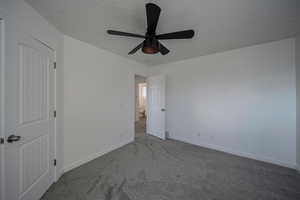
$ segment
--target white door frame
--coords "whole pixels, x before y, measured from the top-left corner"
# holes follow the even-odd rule
[[[0,37],[1,42],[0,49],[0,62],[1,60],[0,67],[0,111],[1,109],[0,118],[0,138],[4,140],[4,111],[5,113],[4,108],[5,108],[4,103],[4,96],[5,82],[4,75],[5,71],[4,68],[5,58],[4,49],[5,45],[4,34],[5,33],[4,28],[4,15],[3,17],[2,13],[0,9],[0,28],[1,34],[0,32],[1,39]],[[4,200],[5,194],[5,190],[4,173],[5,175],[4,168],[4,144],[0,144],[0,154],[1,152],[0,159],[0,195],[0,200]]]
[[[54,58],[55,67],[54,74],[54,81],[53,85],[54,93],[54,108],[56,113],[57,111],[57,101],[56,103],[57,95],[57,87],[56,89],[57,83],[57,78],[56,71],[57,73],[56,67],[57,57],[56,50],[49,45],[45,42],[33,36],[32,37],[32,38],[48,48],[50,50],[53,52]],[[57,135],[57,119],[55,115],[54,122],[54,145],[54,154],[55,160],[57,157],[57,143],[56,145],[57,139],[56,141]],[[54,174],[54,178],[53,182],[56,182],[57,180],[57,174],[56,165],[55,167]]]
[[[5,136],[5,99],[5,87],[6,83],[5,78],[5,69],[6,65],[5,58],[6,57],[5,52],[5,31],[6,33],[5,27],[6,11],[0,8],[0,26],[1,35],[0,33],[1,39],[0,37],[1,42],[0,49],[0,101],[0,138],[4,138],[4,144],[0,144],[0,151],[1,149],[0,160],[0,200],[5,200],[6,195],[5,174],[5,153],[4,149],[7,144]],[[54,155],[56,159],[57,157],[58,148],[56,139],[57,137],[57,117],[54,120]],[[55,64],[57,60],[57,51],[52,47],[45,42],[41,40],[36,37],[31,35],[31,37],[47,47],[48,48],[53,51],[54,59]],[[54,74],[54,81],[53,85],[54,89],[54,103],[55,111],[57,108],[57,75],[55,69]],[[58,177],[57,171],[55,168],[54,173],[53,183],[56,182]]]

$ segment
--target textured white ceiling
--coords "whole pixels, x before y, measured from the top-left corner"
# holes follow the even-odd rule
[[[155,1],[133,0],[25,0],[52,24],[65,34],[75,38],[112,52],[148,65],[156,65],[214,53],[281,39],[294,36],[300,29],[300,0],[165,0]],[[167,56],[156,55],[145,55],[140,52],[130,56],[126,54],[143,40],[140,39],[120,37],[108,35],[106,29],[113,29],[135,33],[144,34],[146,29],[145,3],[153,2],[159,5],[162,9],[157,31],[157,33],[164,33],[189,29],[194,29],[196,33],[195,38],[188,40],[174,40],[162,41],[162,43],[172,51]]]

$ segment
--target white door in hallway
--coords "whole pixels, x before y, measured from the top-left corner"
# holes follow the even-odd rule
[[[147,87],[148,85],[147,92],[147,133],[165,140],[166,137],[165,132],[165,110],[166,112],[165,105],[165,76],[161,75],[157,76],[155,76],[147,78]]]
[[[26,37],[16,41],[13,52],[13,56],[18,60],[14,76],[17,86],[13,90],[17,89],[16,95],[17,99],[10,101],[8,108],[8,112],[15,112],[15,119],[11,120],[16,122],[15,128],[7,132],[5,136],[6,140],[5,147],[5,151],[6,199],[15,200],[38,200],[54,181],[54,169],[53,160],[55,155],[54,148],[54,136],[55,124],[54,111],[55,107],[54,98],[55,91],[54,90],[54,52],[42,43],[30,37]]]

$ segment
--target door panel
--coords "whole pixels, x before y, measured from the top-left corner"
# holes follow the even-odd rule
[[[48,167],[49,157],[49,150],[48,148],[49,144],[49,140],[48,135],[46,135],[34,139],[28,143],[26,143],[20,147],[20,159],[21,172],[20,176],[21,180],[21,182],[20,192],[22,196],[30,187],[31,186],[38,181],[40,177],[41,177],[49,171],[49,165]]]
[[[11,192],[15,191],[18,194],[13,199],[24,200],[38,200],[54,181],[54,168],[53,164],[54,154],[54,133],[55,123],[53,114],[54,108],[54,70],[53,66],[54,60],[54,54],[50,49],[38,41],[32,38],[27,38],[23,37],[17,44],[18,52],[18,71],[17,82],[19,82],[18,93],[17,120],[17,126],[14,135],[21,136],[21,140],[11,143],[7,143],[6,153],[7,155],[6,159],[8,168],[7,170],[9,187]],[[5,137],[8,138],[11,133]]]
[[[161,75],[160,76],[156,76],[150,77],[147,80],[147,87],[148,85],[147,93],[148,100],[147,104],[148,106],[147,123],[147,133],[165,140],[165,86],[165,77]]]
[[[43,120],[47,120],[48,112],[47,100],[48,84],[49,86],[48,80],[49,72],[47,71],[50,63],[50,58],[46,55],[42,54],[33,48],[23,44],[19,44],[20,58],[20,75],[21,73],[20,82],[20,104],[20,125],[36,122]]]

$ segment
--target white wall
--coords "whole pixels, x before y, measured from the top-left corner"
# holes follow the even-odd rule
[[[166,100],[167,110],[166,115],[167,119],[166,126],[171,138],[232,153],[267,161],[290,167],[295,167],[296,161],[296,98],[294,52],[294,39],[278,41],[201,57],[160,66],[153,68],[150,73],[155,74],[161,73],[166,74]]]
[[[135,74],[146,76],[147,68],[141,64],[127,59],[66,36],[64,39],[65,95],[65,115],[64,119],[65,125],[64,133],[65,133],[64,145],[65,149],[64,156],[64,168],[66,171],[130,142],[134,140],[134,117],[135,103],[134,98]]]
[[[297,160],[298,170],[300,173],[300,35],[298,35],[298,37],[296,39],[296,68],[297,86]]]
[[[56,51],[57,61],[57,97],[56,101],[58,114],[57,121],[57,126],[56,130],[57,134],[56,140],[57,144],[57,164],[56,173],[58,178],[61,174],[62,170],[63,157],[61,156],[63,151],[62,144],[63,137],[62,136],[63,123],[62,119],[63,105],[63,101],[62,97],[63,91],[63,68],[62,64],[63,54],[63,35],[59,32],[42,17],[31,7],[22,0],[10,0],[8,1],[0,1],[0,14],[3,19],[5,24],[5,88],[5,125],[4,130],[6,134],[14,133],[17,124],[18,104],[19,106],[18,98],[18,77],[18,58],[15,52],[17,52],[18,48],[17,43],[19,38],[23,36],[32,36],[46,43]],[[8,195],[14,195],[15,191],[10,192],[5,199],[12,199],[14,198]],[[6,185],[10,185],[7,181]],[[13,167],[19,167],[17,166],[8,166]],[[9,177],[6,181],[10,180]]]

